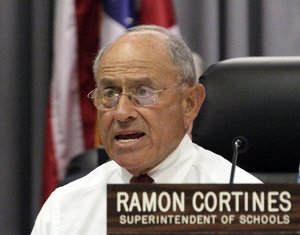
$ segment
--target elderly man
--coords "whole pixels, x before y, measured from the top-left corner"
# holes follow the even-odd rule
[[[111,183],[128,183],[143,182],[166,183],[228,183],[230,174],[231,163],[219,156],[194,144],[186,133],[200,109],[205,96],[205,90],[202,85],[196,83],[195,68],[190,50],[182,40],[175,37],[162,28],[154,26],[140,26],[131,29],[101,51],[95,60],[94,71],[96,82],[96,88],[89,95],[99,112],[100,136],[107,153],[112,160],[102,165],[83,178],[57,189],[49,198],[43,207],[36,221],[32,234],[45,235],[59,235],[106,234],[106,184]],[[240,168],[236,168],[236,183],[256,183],[260,181]]]

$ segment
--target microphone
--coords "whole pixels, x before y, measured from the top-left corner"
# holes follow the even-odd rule
[[[234,138],[232,142],[233,152],[232,162],[232,166],[231,171],[229,184],[233,184],[234,179],[235,171],[238,155],[240,153],[244,153],[248,150],[249,146],[249,142],[248,141],[245,137],[241,136],[238,136]]]

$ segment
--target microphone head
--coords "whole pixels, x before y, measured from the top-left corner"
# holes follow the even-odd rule
[[[249,143],[247,139],[243,136],[238,136],[233,139],[232,144],[233,149],[235,149],[235,145],[238,145],[238,153],[245,153],[249,148]]]

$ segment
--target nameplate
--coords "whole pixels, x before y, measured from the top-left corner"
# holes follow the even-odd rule
[[[209,234],[236,233],[240,234],[244,233],[251,234],[295,234],[296,231],[300,232],[300,184],[235,184],[231,185],[227,184],[170,184],[122,185],[107,185],[107,234]]]

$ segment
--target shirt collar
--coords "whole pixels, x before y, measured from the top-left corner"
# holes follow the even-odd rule
[[[155,183],[181,183],[188,172],[190,168],[185,166],[190,165],[193,160],[192,156],[194,151],[193,143],[188,135],[186,134],[176,149],[162,162],[154,168],[147,173],[150,176],[154,179]],[[121,176],[125,183],[129,183],[132,176],[125,168],[121,168]]]

